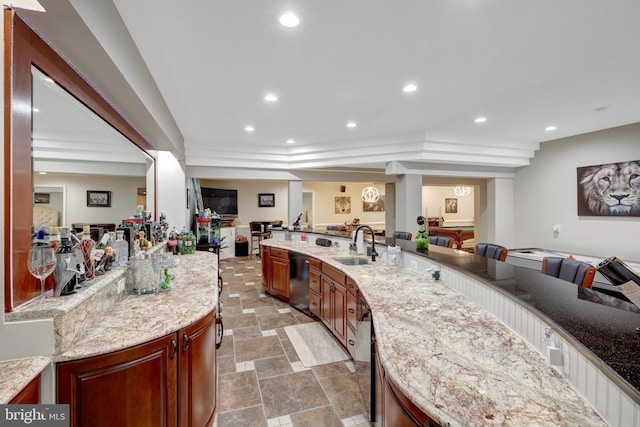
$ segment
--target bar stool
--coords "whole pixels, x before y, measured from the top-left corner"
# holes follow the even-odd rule
[[[270,231],[263,231],[263,224],[260,222],[250,222],[250,228],[251,238],[250,249],[252,254],[257,248],[257,256],[260,256],[260,240],[271,238],[272,236]]]

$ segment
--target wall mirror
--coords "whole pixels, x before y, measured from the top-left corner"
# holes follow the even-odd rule
[[[69,226],[73,221],[118,223],[136,211],[138,188],[146,188],[145,202],[148,210],[155,211],[155,199],[157,178],[155,158],[157,147],[134,128],[112,104],[41,38],[11,9],[4,9],[5,76],[4,187],[4,309],[8,312],[38,296],[40,292],[39,283],[28,272],[26,261],[31,244],[35,195],[34,189],[51,189],[48,199],[51,203],[53,189],[62,191],[64,204],[59,222]],[[92,207],[88,210],[87,191],[109,191],[106,185],[117,187],[116,179],[127,180],[140,175],[140,183],[133,184],[133,201],[120,200],[119,192],[112,194],[112,207]],[[77,202],[78,195],[72,181],[81,179],[85,185],[81,201]],[[52,91],[60,96],[46,105],[46,91]],[[32,104],[41,102],[43,111],[33,112]],[[46,191],[37,197],[39,202],[47,201]],[[65,111],[64,117],[50,115]],[[34,178],[34,171],[46,181]],[[71,99],[78,103],[65,105]],[[45,79],[48,75],[53,83]]]
[[[35,228],[55,226],[71,227],[75,224],[120,224],[122,220],[134,214],[138,206],[153,206],[153,200],[147,201],[146,191],[139,191],[153,185],[153,159],[67,92],[44,73],[32,66],[32,139],[31,144],[33,180],[33,224]],[[87,191],[108,191],[111,197],[108,208],[87,206]]]

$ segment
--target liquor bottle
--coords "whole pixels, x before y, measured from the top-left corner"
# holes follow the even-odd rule
[[[68,295],[75,292],[75,287],[78,282],[79,267],[76,263],[74,255],[75,253],[74,246],[71,240],[71,233],[69,228],[60,228],[60,244],[56,250],[56,257],[57,261],[54,273],[54,296]]]
[[[84,264],[85,276],[87,281],[94,279],[94,259],[93,252],[95,248],[96,244],[91,238],[90,233],[90,225],[83,225],[83,231],[82,238],[80,247],[84,260]]]
[[[116,239],[113,243],[114,258],[115,258],[113,265],[119,267],[125,266],[128,261],[129,257],[129,246],[128,242],[124,238],[124,230],[116,230]]]

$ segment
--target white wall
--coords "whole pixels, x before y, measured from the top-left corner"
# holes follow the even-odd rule
[[[288,211],[288,181],[239,180],[222,180],[200,179],[200,187],[215,188],[234,189],[238,191],[238,217],[236,220],[236,226],[243,227],[248,227],[250,221],[269,221],[280,220],[287,221]],[[275,207],[258,207],[258,193],[275,193]]]
[[[65,186],[67,202],[67,222],[64,226],[82,222],[120,224],[122,220],[127,218],[136,213],[137,201],[137,188],[146,188],[146,177],[95,176],[67,174],[63,175],[53,174],[41,175],[35,174],[34,179],[34,186]],[[111,207],[86,207],[86,190],[111,191]]]
[[[167,216],[167,221],[171,227],[175,226],[179,230],[190,223],[186,209],[186,190],[187,186],[184,168],[170,152],[161,151],[157,153],[158,170],[157,177],[157,209],[156,218],[160,218],[160,212],[164,211]]]
[[[623,259],[638,261],[640,257],[640,245],[637,240],[640,235],[640,217],[577,217],[577,167],[640,159],[640,123],[543,143],[528,167],[523,168],[517,172],[514,184],[514,247],[536,247],[601,257],[617,256]],[[552,229],[553,224],[561,224],[561,232],[554,236]]]

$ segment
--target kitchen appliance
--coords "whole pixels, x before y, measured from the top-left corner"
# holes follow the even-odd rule
[[[315,317],[316,316],[309,310],[309,256],[293,252],[289,252],[290,268],[290,282],[289,297],[290,305],[300,311],[311,317]]]

